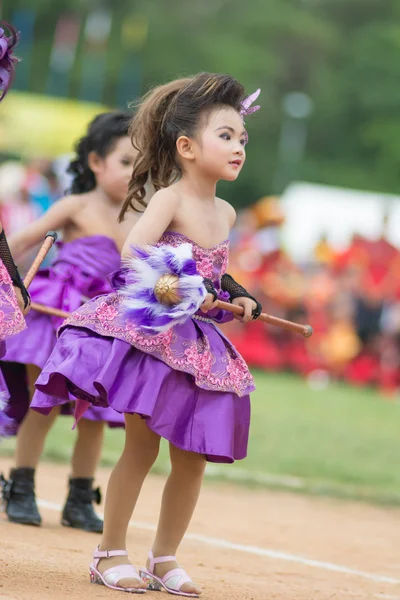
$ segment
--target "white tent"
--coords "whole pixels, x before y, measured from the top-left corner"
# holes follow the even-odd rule
[[[380,237],[384,231],[387,240],[400,248],[400,196],[396,196],[300,182],[296,182],[290,185],[281,197],[281,205],[286,217],[286,221],[282,228],[282,242],[288,253],[297,261],[306,261],[311,257],[313,249],[320,238],[325,234],[329,242],[337,249],[346,248],[353,234],[357,233],[372,240]],[[387,223],[385,228],[385,217],[387,217]]]

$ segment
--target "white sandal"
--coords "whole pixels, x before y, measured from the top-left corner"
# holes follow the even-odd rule
[[[171,594],[189,597],[198,598],[200,594],[194,593],[190,593],[181,591],[182,586],[186,583],[194,584],[183,568],[176,568],[169,571],[161,578],[154,574],[155,565],[161,563],[176,561],[176,556],[166,556],[154,558],[152,551],[150,550],[148,557],[150,562],[149,568],[139,569],[140,578],[147,584],[147,589],[150,591],[162,591],[162,589]]]
[[[100,560],[104,558],[109,558],[117,556],[128,556],[128,552],[124,550],[100,551],[98,546],[93,555],[93,563],[89,566],[90,572],[90,579],[91,583],[102,585],[115,590],[133,593],[146,593],[146,585],[143,581],[143,588],[127,588],[117,585],[121,579],[134,578],[141,582],[141,578],[136,569],[130,564],[126,564],[118,565],[100,573],[97,567]]]

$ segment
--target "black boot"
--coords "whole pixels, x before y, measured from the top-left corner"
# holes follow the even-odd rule
[[[96,514],[93,507],[93,501],[100,505],[101,499],[100,487],[93,491],[93,478],[71,478],[69,481],[69,493],[62,514],[62,525],[85,530],[90,532],[103,533],[103,522]]]
[[[9,482],[0,474],[0,483],[2,500],[5,507],[5,511],[9,521],[21,524],[40,526],[42,520],[37,507],[35,495],[35,485],[34,478],[36,469],[30,468],[11,469]]]

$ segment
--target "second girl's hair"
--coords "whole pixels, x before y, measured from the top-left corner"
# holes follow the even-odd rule
[[[191,137],[196,133],[201,115],[206,111],[217,106],[228,106],[239,112],[245,95],[243,86],[235,79],[229,75],[205,73],[201,73],[195,76],[176,80],[164,85],[158,86],[147,94],[138,108],[132,120],[130,131],[133,146],[138,150],[127,197],[120,214],[121,221],[128,209],[138,210],[136,204],[145,208],[146,183],[150,181],[156,191],[169,185],[181,175],[181,169],[176,159],[176,141],[182,134]]]
[[[101,113],[94,118],[89,125],[86,135],[81,138],[76,146],[76,158],[70,162],[67,170],[73,177],[70,193],[77,194],[88,192],[96,187],[96,181],[95,176],[88,163],[89,153],[94,152],[103,159],[114,149],[118,139],[129,135],[129,126],[132,116],[129,112],[113,112]]]

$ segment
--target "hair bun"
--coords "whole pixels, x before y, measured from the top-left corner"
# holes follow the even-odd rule
[[[76,158],[70,162],[67,170],[73,177],[70,193],[79,194],[88,192],[92,190],[96,187],[96,178],[89,166],[89,156],[91,152],[95,152],[100,157],[105,158],[112,150],[117,140],[122,137],[127,136],[129,132],[129,123],[131,119],[130,113],[116,111],[114,112],[101,113],[95,116],[89,125],[86,134],[78,142],[75,149],[76,153]]]

